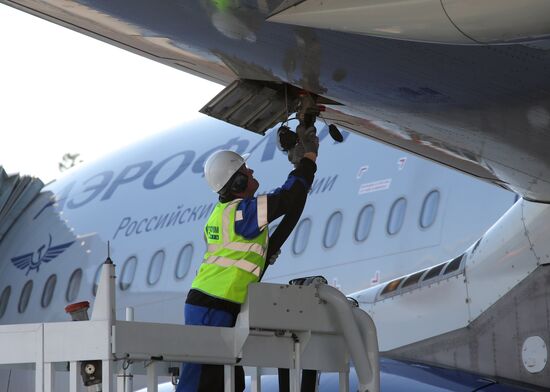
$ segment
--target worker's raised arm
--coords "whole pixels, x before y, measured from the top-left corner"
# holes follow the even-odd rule
[[[306,128],[300,125],[297,130],[299,141],[295,146],[288,151],[288,158],[295,166],[295,170],[291,171],[284,185],[268,195],[268,204],[267,219],[270,222],[285,214],[298,212],[298,217],[302,212],[308,192],[311,187],[317,167],[315,163],[317,158],[319,143],[315,127]]]
[[[289,236],[299,219],[304,207],[308,192],[312,185],[317,166],[315,162],[317,157],[319,143],[315,128],[311,127],[307,129],[299,129],[299,142],[288,151],[288,160],[296,166],[289,174],[284,184],[270,193],[256,197],[242,200],[237,208],[235,227],[235,232],[246,238],[254,238],[271,222],[284,215],[284,217],[276,231],[270,237],[270,250],[278,250]]]
[[[287,180],[283,186],[268,196],[268,219],[270,222],[282,216],[284,216],[277,228],[270,236],[267,255],[267,260],[270,260],[273,255],[277,253],[286,240],[290,235],[299,220],[306,202],[307,196],[313,182],[315,172],[317,168],[315,162],[311,158],[303,157],[293,171],[289,175]]]
[[[304,128],[298,128],[298,134],[300,142],[295,147],[289,151],[289,160],[295,164],[295,169],[289,175],[284,185],[271,194],[267,194],[267,217],[269,222],[273,221],[281,216],[284,216],[277,228],[270,237],[267,255],[267,261],[273,260],[272,256],[276,254],[289,236],[298,222],[303,211],[308,193],[312,185],[317,167],[315,162],[318,154],[319,141],[314,127]]]
[[[266,195],[267,197],[267,221],[271,222],[283,215],[297,210],[301,211],[305,203],[309,191],[313,182],[315,173],[317,169],[315,161],[304,156],[295,166],[295,169],[290,172],[285,183],[281,187]]]
[[[284,215],[295,216],[296,223],[304,207],[308,192],[312,184],[317,166],[315,162],[310,158],[303,157],[289,174],[284,184],[270,193],[252,198],[243,199],[238,205],[235,222],[235,232],[246,238],[254,238],[271,222]],[[289,229],[289,235],[294,226]],[[269,239],[273,241],[273,234]]]

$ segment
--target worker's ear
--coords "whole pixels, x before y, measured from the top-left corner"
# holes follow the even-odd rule
[[[248,185],[248,176],[245,174],[240,172],[236,172],[231,180],[230,191],[235,194],[243,192],[247,189]]]

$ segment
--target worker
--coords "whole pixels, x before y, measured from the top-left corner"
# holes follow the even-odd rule
[[[254,196],[260,184],[253,176],[254,171],[246,166],[244,157],[232,151],[219,151],[212,154],[205,163],[204,174],[210,188],[219,194],[219,200],[205,226],[207,248],[204,258],[187,297],[185,307],[185,324],[190,325],[233,327],[242,304],[247,297],[247,288],[250,283],[258,282],[268,264],[274,262],[282,245],[294,228],[300,217],[315,174],[319,141],[314,127],[298,127],[299,142],[288,151],[288,158],[295,166],[281,187],[266,195]],[[181,368],[179,381],[176,392],[222,392],[224,388],[224,366],[216,365],[184,363]],[[235,367],[236,392],[244,391],[244,372],[242,367]],[[282,220],[268,241],[268,224],[281,216]]]

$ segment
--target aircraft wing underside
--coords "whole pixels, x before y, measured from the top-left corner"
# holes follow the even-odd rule
[[[399,147],[503,186],[533,200],[550,201],[550,134],[550,43],[544,30],[522,31],[521,24],[514,24],[514,35],[506,38],[520,40],[513,43],[498,42],[498,31],[490,37],[500,45],[484,45],[473,39],[474,45],[441,44],[369,36],[367,30],[350,33],[334,30],[333,24],[309,27],[304,21],[291,25],[292,18],[276,23],[268,21],[279,9],[289,10],[282,0],[204,0],[189,2],[170,0],[159,4],[147,1],[97,0],[68,1],[64,0],[0,0],[0,2],[200,77],[226,85],[237,79],[245,79],[268,83],[282,83],[301,88],[340,104],[330,107],[324,115],[328,121],[344,126],[353,131]],[[546,7],[545,2],[530,0],[526,7]],[[410,23],[405,15],[400,23]],[[502,13],[513,22],[513,15]]]

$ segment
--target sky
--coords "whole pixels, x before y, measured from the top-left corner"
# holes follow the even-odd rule
[[[19,173],[41,178],[46,183],[60,176],[58,165],[65,153],[78,153],[83,161],[96,160],[105,154],[156,132],[174,127],[200,115],[197,111],[221,90],[222,86],[193,76],[169,67],[0,4],[0,165],[9,173]]]

